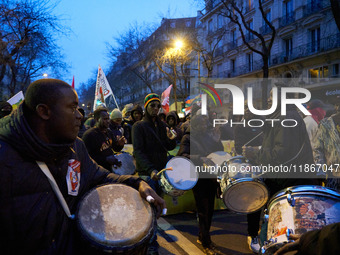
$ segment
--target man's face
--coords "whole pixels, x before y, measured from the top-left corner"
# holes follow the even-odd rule
[[[109,114],[107,112],[103,111],[100,114],[100,116],[98,120],[98,127],[101,129],[105,129],[109,128],[110,118],[109,119]]]
[[[112,122],[117,126],[121,125],[122,122],[122,118],[115,118],[117,119],[113,119]]]
[[[157,101],[152,101],[152,102],[148,104],[147,109],[148,114],[152,117],[156,117],[158,114],[159,110],[161,106],[159,102]]]
[[[61,88],[61,92],[62,96],[58,100],[56,104],[50,106],[51,116],[48,122],[48,130],[49,134],[48,135],[51,143],[61,144],[73,142],[76,138],[78,134],[81,123],[82,116],[78,109],[78,97],[75,91],[71,88]]]
[[[168,123],[170,126],[174,126],[175,124],[175,118],[173,116],[169,116],[168,119]]]
[[[138,121],[142,119],[142,114],[138,111],[134,111],[133,114],[133,118],[136,120],[134,121]]]

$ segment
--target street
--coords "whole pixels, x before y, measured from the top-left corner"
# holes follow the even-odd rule
[[[192,211],[188,212],[164,216],[158,220],[158,241],[160,245],[159,253],[162,255],[175,254],[193,254],[197,255],[204,254],[201,246],[195,241],[197,240],[198,226],[195,212]],[[211,230],[212,241],[216,244],[218,248],[223,254],[230,255],[253,254],[248,248],[247,239],[247,222],[246,215],[236,214],[226,210],[215,210]]]

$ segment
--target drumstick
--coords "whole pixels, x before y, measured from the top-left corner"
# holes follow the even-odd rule
[[[247,146],[247,145],[258,137],[262,134],[264,133],[262,132],[260,132],[260,133],[246,143],[241,147],[246,146]]]
[[[161,170],[157,173],[157,177],[158,176],[163,172],[167,170],[173,170],[173,168],[172,167],[168,167],[170,168],[166,168]]]

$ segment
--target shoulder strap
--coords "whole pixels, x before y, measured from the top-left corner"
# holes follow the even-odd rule
[[[70,219],[74,219],[76,217],[73,215],[71,215],[69,208],[58,186],[53,176],[47,166],[46,163],[40,161],[36,161],[38,165],[42,171],[46,176],[47,177],[50,184],[58,199],[66,214]]]

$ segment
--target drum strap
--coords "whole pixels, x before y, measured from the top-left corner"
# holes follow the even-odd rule
[[[75,216],[71,214],[68,206],[57,184],[53,176],[47,166],[46,163],[40,161],[36,161],[38,165],[42,171],[46,176],[47,177],[50,184],[58,199],[66,214],[70,219],[74,219],[75,217]]]
[[[160,144],[167,154],[168,156],[172,156],[171,155],[165,147],[160,139],[153,129],[150,127],[149,129],[151,132],[156,138]]]

